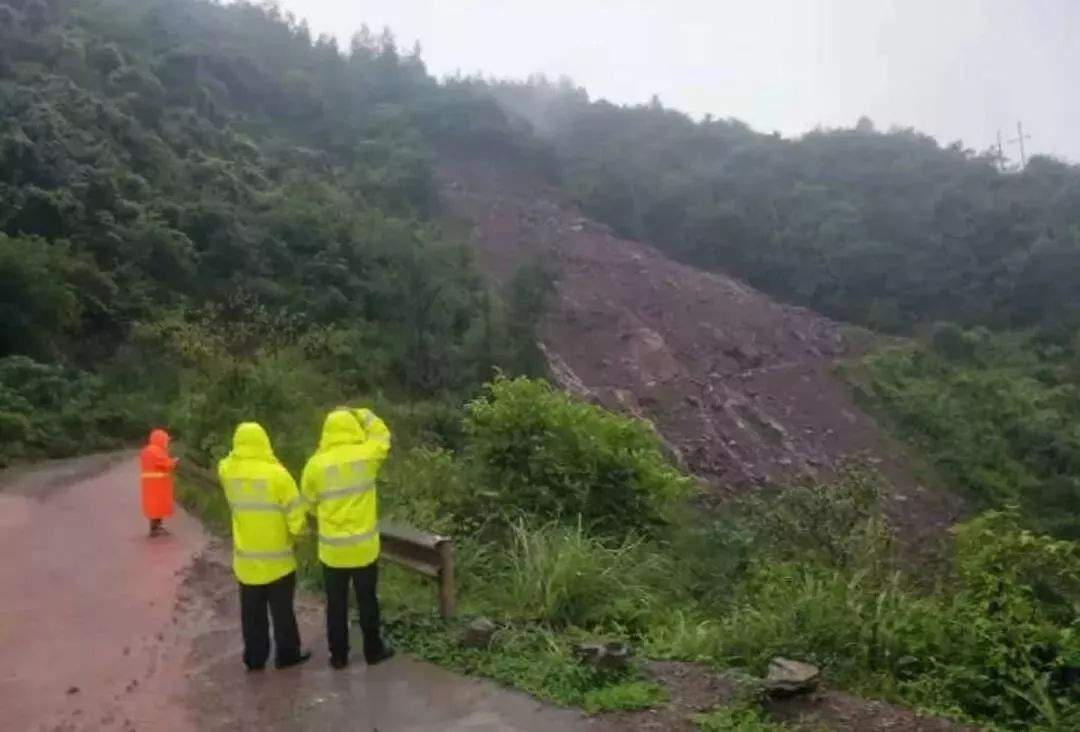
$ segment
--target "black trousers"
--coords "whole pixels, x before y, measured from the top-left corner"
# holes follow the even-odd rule
[[[240,584],[241,621],[244,644],[244,663],[249,668],[261,668],[265,666],[270,652],[268,610],[273,622],[275,661],[278,665],[290,663],[300,656],[300,637],[294,610],[294,600],[297,575],[293,572],[273,582],[263,585],[252,585]]]
[[[378,576],[377,563],[359,568],[334,568],[323,564],[325,590],[327,595],[326,616],[329,652],[332,660],[347,660],[349,652],[348,623],[348,597],[351,584],[356,596],[359,612],[359,621],[363,637],[365,657],[370,658],[382,653],[383,647],[380,630],[380,612],[376,593]]]

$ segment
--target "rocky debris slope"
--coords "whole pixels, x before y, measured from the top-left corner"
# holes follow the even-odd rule
[[[646,244],[619,238],[606,226],[590,221],[560,199],[559,192],[505,163],[446,157],[440,171],[443,198],[452,212],[474,224],[473,240],[484,268],[505,283],[522,264],[540,259],[558,273],[557,290],[540,333],[554,375],[570,392],[652,422],[682,465],[726,495],[752,484],[829,472],[845,456],[865,455],[895,482],[896,514],[916,532],[940,530],[957,512],[946,499],[932,497],[911,479],[899,449],[857,405],[833,372],[837,360],[852,354],[843,326],[806,309],[778,303],[739,280],[676,263]]]

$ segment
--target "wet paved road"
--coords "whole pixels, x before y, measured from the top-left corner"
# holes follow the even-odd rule
[[[200,525],[189,517],[179,516],[171,522],[176,535],[151,544],[146,537],[147,526],[139,511],[137,477],[133,455],[125,454],[55,462],[35,470],[0,473],[0,711],[0,728],[13,730],[127,728],[144,728],[151,718],[170,713],[168,697],[154,696],[155,685],[179,685],[183,677],[163,664],[165,633],[171,633],[172,598],[179,573],[206,544]]]
[[[371,670],[359,662],[343,672],[332,672],[326,664],[320,608],[311,599],[298,603],[304,642],[315,650],[315,658],[303,668],[248,675],[241,670],[236,587],[228,567],[227,547],[208,538],[196,520],[180,512],[168,524],[174,535],[150,541],[139,509],[136,461],[133,453],[54,462],[29,470],[0,473],[0,730],[363,730],[425,732],[520,730],[524,732],[585,729],[587,725],[577,713],[548,708],[529,698],[402,657]]]

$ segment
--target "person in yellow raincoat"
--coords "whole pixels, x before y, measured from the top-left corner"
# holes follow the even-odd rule
[[[392,657],[394,651],[382,641],[377,596],[377,561],[380,551],[376,487],[378,472],[389,451],[389,439],[370,439],[351,410],[343,408],[331,412],[326,418],[318,450],[308,461],[302,473],[301,490],[309,509],[316,517],[318,529],[318,555],[323,568],[327,601],[326,613],[327,633],[331,665],[335,668],[344,668],[349,661],[348,614],[348,597],[350,585],[356,594],[366,663],[375,664]]]
[[[265,667],[270,649],[267,611],[272,616],[276,668],[285,668],[302,663],[310,658],[310,652],[302,649],[294,608],[297,565],[293,549],[295,539],[305,530],[306,510],[293,478],[275,457],[267,433],[258,423],[242,423],[236,428],[231,452],[218,464],[218,475],[232,515],[233,568],[240,586],[241,621],[244,644],[243,661],[248,670],[257,671]]]

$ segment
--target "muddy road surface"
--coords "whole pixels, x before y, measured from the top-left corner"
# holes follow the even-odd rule
[[[578,713],[544,707],[533,699],[402,657],[370,670],[362,662],[336,673],[327,666],[321,609],[311,598],[297,600],[304,643],[314,651],[314,658],[302,668],[249,674],[242,669],[237,589],[228,564],[228,547],[206,535],[197,521],[180,511],[167,524],[172,536],[150,539],[139,507],[138,474],[134,452],[62,461],[0,474],[0,729],[13,731],[138,730],[335,730],[432,732],[517,730],[533,732],[584,729],[587,725]]]

